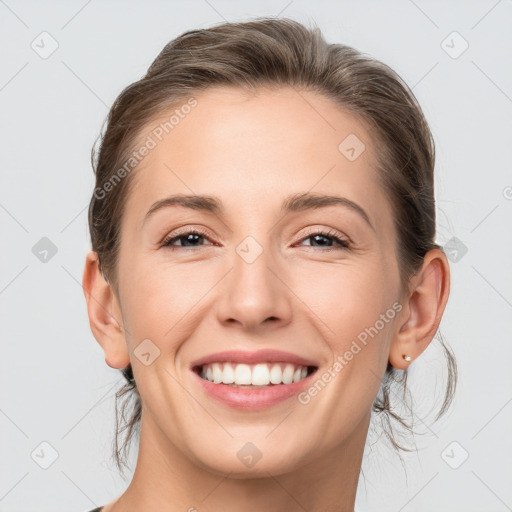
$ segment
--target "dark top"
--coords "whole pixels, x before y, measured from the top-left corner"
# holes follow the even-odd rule
[[[102,507],[98,507],[94,509],[89,511],[90,512],[102,512],[100,511],[104,508]]]

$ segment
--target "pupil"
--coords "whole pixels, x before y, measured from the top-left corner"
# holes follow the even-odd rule
[[[317,239],[324,239],[324,242],[326,241],[326,237],[323,235],[315,235],[314,238],[317,243],[320,241]],[[320,245],[328,245],[328,243],[326,244],[327,243],[320,243]]]
[[[186,242],[189,243],[187,242],[192,242],[197,241],[197,239],[195,240],[191,239],[191,237],[197,237],[201,235],[195,234],[189,234],[186,238]]]

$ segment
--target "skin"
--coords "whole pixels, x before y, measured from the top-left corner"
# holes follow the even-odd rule
[[[194,95],[199,104],[167,135],[133,172],[136,186],[131,190],[122,222],[118,297],[99,272],[96,252],[88,252],[82,280],[92,332],[103,349],[107,365],[119,369],[131,362],[143,406],[139,453],[134,476],[124,494],[104,507],[104,512],[171,510],[244,511],[353,511],[358,480],[371,409],[388,361],[397,368],[407,368],[403,353],[415,359],[427,348],[438,328],[449,294],[449,265],[442,250],[430,250],[408,290],[401,290],[395,249],[396,237],[390,203],[376,181],[372,136],[361,121],[318,93],[287,88],[261,89],[253,95],[236,88],[221,87]],[[397,302],[403,307],[307,405],[292,398],[262,411],[238,410],[213,401],[200,387],[189,369],[192,361],[204,355],[228,349],[256,350],[273,347],[315,360],[321,376],[365,328],[371,326]],[[373,228],[355,211],[339,205],[282,215],[279,210],[285,197],[302,191],[343,196],[360,205],[367,213]],[[142,226],[144,216],[154,202],[175,193],[218,196],[226,211],[221,216],[173,205],[157,212]],[[186,237],[174,242],[175,251],[160,244],[180,227],[203,228],[209,235],[186,247]],[[349,161],[337,148],[349,134],[356,134],[367,148],[355,161]],[[249,265],[235,250],[246,236],[252,236],[264,251]],[[133,353],[143,339],[150,339],[161,351],[159,356],[147,367]],[[250,440],[263,455],[251,469],[242,464],[236,453]],[[332,230],[353,242],[349,249],[342,249],[332,238],[310,238],[315,228]],[[151,132],[143,131],[141,141]]]

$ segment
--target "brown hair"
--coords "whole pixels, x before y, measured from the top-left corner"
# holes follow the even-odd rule
[[[435,227],[434,172],[435,150],[432,135],[416,98],[405,82],[389,66],[346,45],[326,43],[318,27],[310,29],[291,19],[258,18],[247,22],[225,23],[206,29],[187,31],[166,45],[141,79],[125,88],[116,99],[109,112],[97,157],[93,146],[91,158],[96,177],[96,188],[89,206],[89,221],[93,251],[98,252],[100,271],[118,295],[117,261],[120,244],[120,228],[123,209],[132,179],[130,175],[109,187],[116,173],[128,160],[142,129],[166,109],[211,86],[234,86],[253,91],[259,86],[289,86],[321,93],[365,123],[372,135],[378,157],[378,178],[392,206],[397,237],[397,253],[402,289],[406,289],[410,278],[417,272],[428,250],[441,247],[435,243]],[[141,405],[131,365],[121,370],[127,382],[116,395],[116,432],[114,452],[115,461],[119,469],[141,415]],[[394,385],[406,387],[407,371],[398,371],[389,364],[373,408],[383,423],[384,431],[395,447],[403,449],[394,439],[391,419],[411,430],[410,425],[393,410],[391,399]],[[440,337],[440,342],[446,356],[448,375],[445,397],[436,419],[448,409],[454,393],[457,373],[454,356]],[[120,431],[117,410],[117,400],[126,394],[136,401],[127,419],[128,404],[124,403],[121,414],[124,426]],[[124,456],[118,446],[118,435],[127,428],[127,435],[123,444]],[[108,188],[108,198],[102,192]]]

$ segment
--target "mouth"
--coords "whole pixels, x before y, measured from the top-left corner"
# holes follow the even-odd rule
[[[312,365],[304,365],[287,362],[263,362],[254,364],[240,363],[232,361],[222,361],[193,366],[192,369],[199,377],[214,384],[223,384],[235,388],[255,389],[276,386],[284,386],[299,382],[305,379],[317,371],[319,367]]]
[[[195,376],[195,380],[206,395],[229,408],[247,411],[260,411],[290,400],[301,392],[306,387],[311,384],[312,376],[320,367],[318,361],[290,352],[268,348],[251,352],[244,350],[229,350],[210,354],[193,361],[189,368]]]

